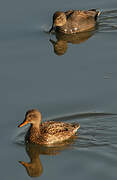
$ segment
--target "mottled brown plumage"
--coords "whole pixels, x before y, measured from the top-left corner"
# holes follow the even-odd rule
[[[26,135],[26,141],[37,144],[42,144],[46,145],[51,144],[58,143],[66,140],[73,136],[77,131],[80,126],[78,123],[65,123],[61,122],[47,121],[43,123],[41,123],[42,118],[41,114],[38,110],[34,109],[28,111],[25,116],[25,120],[17,127],[21,127],[25,125],[26,124],[30,123],[31,125]]]
[[[100,11],[98,11],[94,9],[90,10],[86,10],[88,11],[82,10],[70,10],[66,12],[60,12],[58,11],[54,13],[53,18],[53,22],[52,27],[49,32],[51,32],[54,28],[56,32],[57,31],[61,32],[65,34],[73,34],[79,32],[86,31],[93,28],[94,26],[95,28],[97,18],[100,14]]]

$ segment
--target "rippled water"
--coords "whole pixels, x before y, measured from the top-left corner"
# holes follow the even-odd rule
[[[49,178],[53,178],[53,176],[58,179],[63,176],[68,179],[72,177],[76,177],[79,175],[80,178],[87,178],[88,175],[92,180],[94,176],[95,179],[102,178],[116,179],[116,153],[117,149],[116,136],[117,123],[116,122],[117,116],[108,114],[98,113],[90,113],[92,114],[87,113],[87,114],[74,115],[58,118],[54,121],[61,120],[66,121],[67,119],[71,122],[73,121],[77,122],[77,121],[81,124],[81,128],[78,132],[77,137],[61,145],[57,145],[49,148],[36,145],[25,145],[27,155],[29,156],[30,161],[27,160],[27,158],[21,158],[20,164],[24,166],[29,177],[38,177],[42,176],[42,178],[49,176]],[[14,140],[16,144],[23,145],[24,143],[24,135],[26,130],[22,129]],[[58,174],[59,171],[62,174]],[[109,175],[107,172],[108,169]],[[115,126],[112,125],[115,124]],[[44,155],[49,155],[47,156]],[[51,164],[51,169],[50,167]]]
[[[109,10],[111,11],[107,10],[109,11],[104,11],[102,17],[100,18],[99,25],[99,32],[114,32],[112,33],[117,32],[117,23],[116,25],[117,21],[117,10]]]
[[[1,168],[0,179],[28,179],[35,176],[41,179],[79,179],[85,179],[92,180],[97,179],[116,180],[117,176],[116,169],[117,159],[116,155],[117,149],[117,102],[116,98],[117,94],[117,44],[116,40],[117,26],[117,4],[115,0],[111,1],[86,1],[52,1],[54,0],[41,2],[37,1],[12,1],[2,1],[0,8],[0,22],[1,26],[0,31],[0,76],[1,88],[0,99],[1,111],[0,130],[1,140],[0,142],[1,146],[0,150]],[[42,112],[43,120],[51,120],[69,122],[79,122],[81,127],[78,131],[77,137],[62,145],[50,148],[47,148],[29,145],[24,145],[24,137],[27,127],[19,129],[17,127],[24,118],[25,112],[32,108],[37,108]],[[80,9],[96,8],[101,8],[102,13],[98,20],[98,25],[95,30],[72,37],[50,35],[47,32],[51,25],[52,21],[52,15],[55,10]],[[58,50],[64,49],[57,56]],[[57,43],[57,49],[53,46]]]

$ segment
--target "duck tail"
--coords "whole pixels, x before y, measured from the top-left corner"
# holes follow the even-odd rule
[[[77,131],[80,127],[80,124],[76,123],[78,124],[74,123],[72,127],[73,127],[73,134],[77,133]]]
[[[100,15],[102,12],[101,10],[96,10],[95,20],[97,20],[97,19]]]
[[[73,126],[75,129],[79,129],[80,128],[80,124],[76,123],[74,123]]]
[[[91,9],[88,11],[94,11],[95,13],[95,20],[97,20],[97,17],[100,16],[101,12],[102,14],[102,10],[100,9]]]
[[[99,15],[101,14],[103,10],[99,9],[101,10],[97,10],[97,16],[101,16]]]

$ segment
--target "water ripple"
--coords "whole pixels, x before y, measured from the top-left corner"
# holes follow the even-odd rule
[[[80,128],[78,131],[78,137],[73,146],[76,148],[86,148],[93,147],[114,146],[115,143],[116,145],[116,137],[117,139],[116,131],[117,125],[116,121],[117,117],[117,114],[108,113],[98,112],[84,112],[86,113],[82,113],[78,114],[78,113],[74,114],[64,115],[59,117],[51,118],[47,119],[50,120],[59,121],[72,122],[76,122],[80,123]],[[27,128],[27,126],[23,128],[18,130],[15,135],[13,142],[17,144],[24,144],[24,138],[26,132],[27,132],[29,125]],[[111,126],[114,124],[115,124],[115,126]]]
[[[117,32],[117,10],[110,10],[108,11],[103,11],[99,19],[98,25],[99,24],[98,32]]]

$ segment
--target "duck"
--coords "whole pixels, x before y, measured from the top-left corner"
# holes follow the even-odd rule
[[[24,121],[19,125],[18,126],[18,127],[22,127],[27,124],[29,123],[30,125],[30,127],[27,133],[26,132],[25,140],[26,142],[36,144],[45,145],[49,145],[53,144],[60,143],[69,139],[76,134],[77,130],[80,128],[80,124],[78,123],[68,123],[52,121],[46,121],[42,123],[42,115],[40,111],[36,109],[31,109],[26,112]]]
[[[65,12],[60,11],[56,11],[53,16],[53,21],[51,29],[49,31],[50,34],[54,29],[55,31],[56,32],[61,32],[65,34],[72,34],[76,33],[90,30],[96,26],[97,17],[101,14],[101,10],[91,9],[89,10],[69,10]]]

